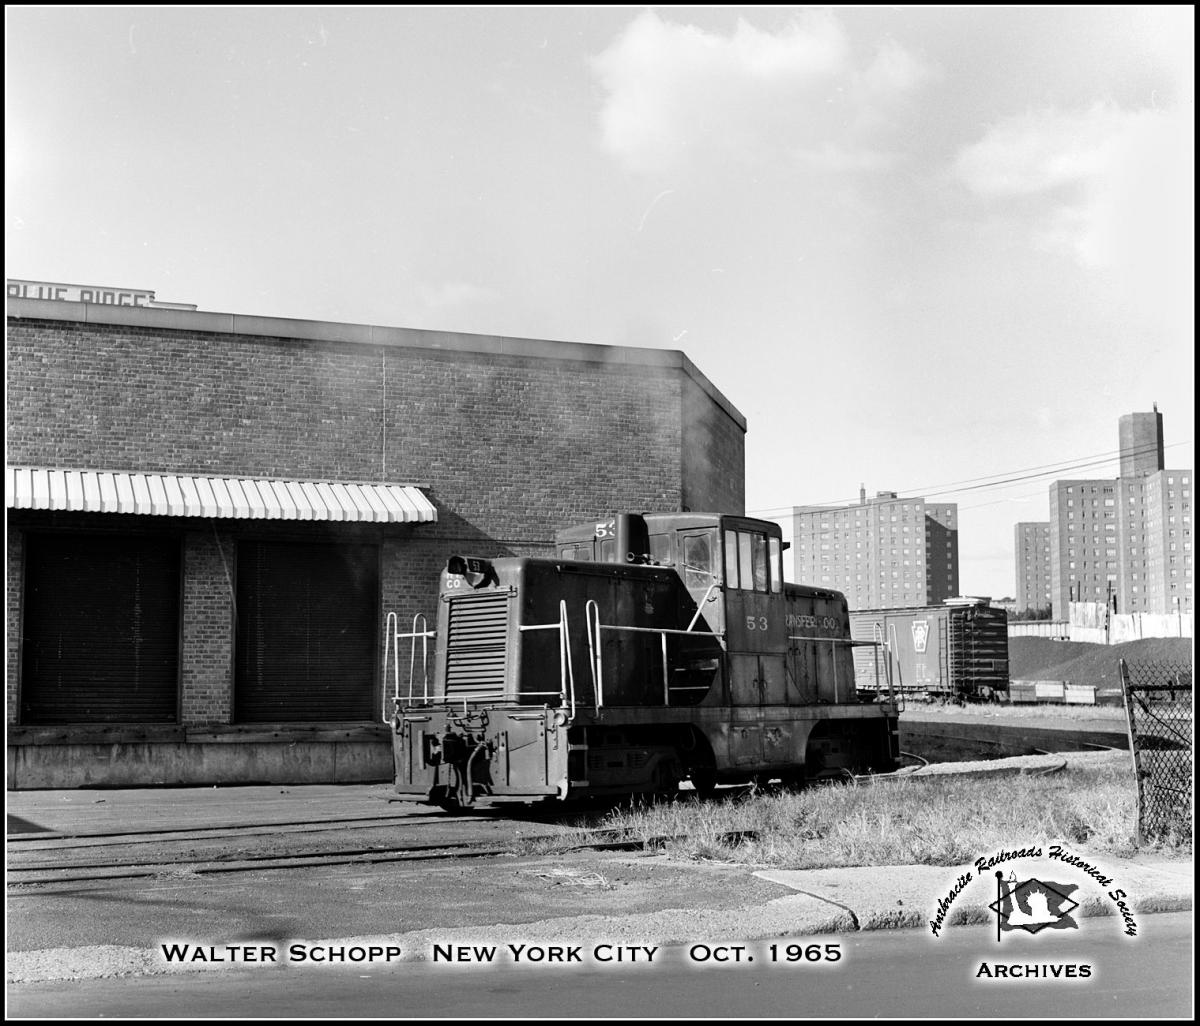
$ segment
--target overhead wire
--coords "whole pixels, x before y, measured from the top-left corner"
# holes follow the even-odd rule
[[[935,496],[941,496],[988,490],[1050,477],[1059,477],[1067,471],[1090,469],[1117,462],[1122,457],[1122,450],[1118,449],[1049,464],[1045,464],[937,485],[899,490],[895,493],[899,499]],[[822,507],[835,508],[857,504],[861,500],[854,498],[801,503],[790,506],[765,508],[747,511],[756,515],[786,514],[797,508],[805,509]],[[1158,452],[1157,444],[1124,451],[1126,457],[1135,457]],[[1163,447],[1167,449],[1192,443],[1178,442]]]

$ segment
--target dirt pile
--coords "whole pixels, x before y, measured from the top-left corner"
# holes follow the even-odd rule
[[[1192,640],[1187,638],[1148,638],[1112,646],[1075,642],[1063,642],[1033,637],[1009,638],[1010,676],[1012,680],[1054,680],[1095,686],[1107,689],[1120,687],[1119,665],[1121,658],[1132,663],[1168,663],[1192,667]]]

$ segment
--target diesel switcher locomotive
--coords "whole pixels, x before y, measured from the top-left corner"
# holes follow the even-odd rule
[[[597,796],[674,793],[685,779],[703,793],[722,783],[776,780],[795,785],[818,778],[894,770],[898,756],[897,705],[885,695],[862,701],[855,683],[847,603],[840,592],[784,583],[779,525],[746,517],[688,512],[618,516],[559,533],[554,558],[451,558],[441,575],[435,629],[419,616],[407,631],[390,613],[383,671],[393,690],[392,730],[398,795],[452,809],[482,802],[560,800]]]

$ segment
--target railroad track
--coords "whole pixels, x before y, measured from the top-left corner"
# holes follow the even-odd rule
[[[337,865],[481,857],[510,853],[533,837],[561,833],[563,828],[483,814],[456,816],[354,818],[346,820],[320,820],[238,826],[226,824],[193,828],[74,834],[18,833],[7,836],[7,884],[10,889],[63,884],[93,883],[151,877],[218,874]]]
[[[278,869],[293,869],[341,865],[491,857],[512,853],[512,846],[481,847],[469,842],[415,846],[385,850],[376,848],[247,856],[239,854],[197,862],[181,862],[173,860],[139,860],[124,862],[22,866],[10,864],[7,875],[8,889],[138,879],[250,872]]]
[[[461,860],[515,855],[534,841],[556,838],[555,851],[633,851],[659,848],[672,837],[631,838],[607,827],[572,826],[561,821],[579,817],[579,809],[547,816],[518,818],[484,813],[399,820],[383,817],[371,820],[297,822],[256,827],[211,826],[186,831],[166,830],[68,836],[39,834],[9,835],[7,878],[9,894],[29,895],[58,893],[61,887],[144,879],[175,879],[199,876],[352,865]],[[385,830],[392,836],[372,843],[346,844],[347,828]],[[296,850],[291,841],[297,832],[326,836],[330,842]],[[272,851],[268,848],[276,840],[287,840],[287,850]],[[432,838],[424,828],[441,828],[446,836]],[[250,851],[244,846],[256,841],[264,850]],[[738,839],[749,839],[753,832],[740,832]]]
[[[442,815],[432,815],[424,819],[385,816],[339,820],[301,820],[251,826],[220,825],[198,827],[67,833],[55,831],[8,832],[7,842],[19,844],[22,851],[48,850],[61,851],[66,849],[144,844],[155,841],[178,841],[256,836],[273,836],[294,833],[375,829],[390,826],[406,829],[447,825],[452,823],[478,821],[480,817],[474,815],[453,817]]]
[[[350,865],[473,859],[517,854],[538,839],[560,838],[560,850],[635,850],[660,844],[667,839],[630,840],[609,829],[571,826],[560,821],[578,817],[578,811],[554,816],[517,818],[484,813],[423,818],[297,822],[259,826],[225,826],[81,835],[14,834],[8,837],[7,886],[23,895],[65,885],[98,884],[135,879],[185,877]],[[297,833],[305,833],[310,843],[298,848],[294,841]]]

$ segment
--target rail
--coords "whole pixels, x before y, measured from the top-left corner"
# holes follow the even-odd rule
[[[542,630],[557,630],[559,634],[560,676],[560,687],[559,691],[534,692],[521,692],[522,695],[545,696],[559,695],[562,708],[570,707],[570,720],[574,721],[576,710],[576,695],[570,647],[569,627],[565,600],[559,600],[560,614],[558,623],[531,625],[522,625],[518,628],[521,632]]]
[[[723,632],[699,631],[691,629],[677,629],[627,626],[601,623],[598,605],[595,600],[588,600],[585,606],[585,620],[587,628],[589,655],[597,710],[603,707],[603,670],[601,636],[603,631],[616,631],[630,633],[657,634],[660,638],[663,679],[663,692],[664,706],[670,706],[671,692],[694,691],[707,691],[712,685],[671,685],[667,640],[669,636],[709,637],[720,640],[724,637]],[[692,624],[697,622],[694,616]]]
[[[429,631],[426,617],[419,613],[413,616],[412,631],[400,633],[398,615],[393,611],[388,613],[385,623],[385,649],[383,659],[383,679],[387,680],[389,647],[393,656],[393,674],[394,680],[393,701],[397,706],[405,701],[416,701],[413,692],[415,677],[416,643],[419,637],[422,643],[423,702],[429,702],[428,655],[428,640],[436,636],[435,632]],[[410,667],[407,699],[400,694],[400,641],[406,638],[410,640]],[[382,718],[385,723],[391,722],[391,717],[386,715]]]

